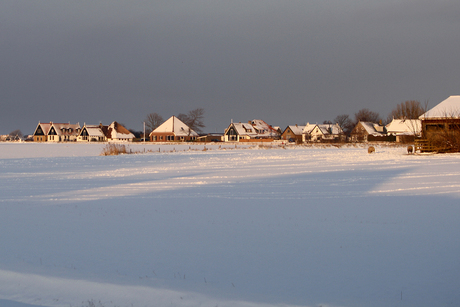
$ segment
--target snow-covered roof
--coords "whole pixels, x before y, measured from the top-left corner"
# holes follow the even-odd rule
[[[290,125],[288,126],[292,132],[296,135],[302,135],[303,133],[303,131],[305,127],[303,124],[302,126],[296,125]]]
[[[253,127],[253,126],[248,123],[232,123],[231,126],[233,126],[236,131],[237,134],[241,136],[242,135],[246,135],[252,137],[254,137],[258,135],[258,134],[254,128]]]
[[[181,120],[174,116],[172,116],[162,124],[153,131],[152,130],[151,134],[158,133],[164,133],[171,132],[175,134],[175,136],[198,136],[198,134],[193,130],[192,130],[184,123]]]
[[[135,136],[128,130],[123,126],[115,121],[108,126],[107,133],[107,137],[113,140],[122,139],[134,139]]]
[[[387,133],[394,134],[416,135],[420,134],[421,130],[421,121],[417,119],[394,119],[386,126],[387,132]]]
[[[230,127],[234,127],[238,135],[242,136],[243,135],[251,137],[249,138],[254,138],[258,137],[263,138],[270,138],[275,136],[278,134],[278,130],[275,129],[264,121],[255,119],[246,123],[231,123],[230,125],[226,130],[227,132]]]
[[[264,121],[259,119],[255,119],[251,121],[251,125],[257,130],[258,134],[266,134],[270,135],[278,133],[277,132],[277,130],[276,130],[271,126]]]
[[[337,124],[317,124],[318,127],[324,135],[329,135],[327,134],[336,135],[343,133],[343,132],[339,125]]]
[[[90,126],[84,125],[83,129],[82,127],[82,132],[85,128],[90,137],[105,137],[105,135],[100,125],[94,125]]]
[[[317,125],[318,124],[312,124],[308,123],[304,126],[303,133],[304,134],[310,134]]]
[[[302,133],[307,134],[311,134],[314,130],[320,132],[324,135],[336,135],[344,133],[338,124],[313,124],[307,123],[306,127],[305,125]],[[314,129],[317,128],[317,130]]]
[[[51,127],[52,123],[51,122],[49,123],[39,123],[37,126],[37,127],[34,133],[35,135],[35,132],[36,132],[38,127],[40,126],[44,134],[44,135],[48,135],[48,133]]]
[[[361,121],[357,124],[361,124],[362,127],[366,130],[367,134],[376,136],[380,136],[385,133],[382,132],[384,131],[380,131],[379,132],[380,128],[379,124],[370,122],[365,122]]]
[[[79,123],[75,124],[65,123],[51,123],[51,127],[54,127],[54,131],[55,130],[57,135],[77,135],[79,132],[80,127]]]
[[[419,119],[423,120],[424,119],[431,119],[454,118],[460,118],[460,95],[455,95],[449,97],[431,109],[420,116]]]

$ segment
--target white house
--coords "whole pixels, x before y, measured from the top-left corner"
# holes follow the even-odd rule
[[[337,124],[313,124],[307,123],[303,131],[303,141],[306,142],[334,141],[341,140],[344,135],[343,131],[340,126],[336,123]]]
[[[279,137],[279,131],[268,124],[264,121],[255,119],[246,123],[231,123],[227,128],[224,133],[224,141],[237,141],[255,139],[274,139]]]
[[[54,142],[71,141],[75,141],[81,129],[79,124],[61,123],[52,123],[54,122],[46,123],[41,123],[39,122],[34,132],[33,137],[34,142]]]
[[[107,138],[105,133],[103,132],[105,131],[107,126],[103,126],[102,124],[98,125],[87,125],[85,123],[79,134],[77,138],[77,141],[82,142],[103,142],[107,141]]]
[[[386,125],[386,130],[388,135],[396,136],[396,142],[400,142],[413,141],[415,137],[421,137],[421,121],[418,119],[393,119],[390,123]]]
[[[65,123],[51,123],[47,136],[47,141],[50,142],[72,141],[76,141],[77,137],[80,132],[81,128],[79,124],[80,123],[75,124]]]
[[[106,136],[109,142],[110,141],[117,141],[128,142],[132,142],[135,137],[130,131],[120,124],[115,121],[114,120],[107,128]]]

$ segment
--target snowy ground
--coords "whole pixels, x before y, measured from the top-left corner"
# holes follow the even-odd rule
[[[460,302],[460,222],[460,155],[406,155],[404,148],[378,147],[375,154],[369,155],[366,148],[324,148],[246,149],[213,145],[203,152],[203,146],[145,145],[146,154],[99,157],[103,145],[75,144],[0,144],[0,307],[50,306],[90,306],[93,301],[96,307],[189,306],[246,306],[250,307],[297,306],[458,306]],[[133,150],[144,152],[144,145],[132,145]]]

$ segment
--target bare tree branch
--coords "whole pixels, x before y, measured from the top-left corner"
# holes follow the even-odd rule
[[[390,121],[394,118],[395,119],[418,119],[420,115],[421,115],[426,112],[427,106],[427,102],[425,103],[425,107],[423,107],[419,101],[415,100],[408,100],[397,105],[391,112],[388,117],[387,121],[391,122]]]
[[[352,130],[354,126],[352,121],[347,114],[341,114],[343,115],[338,115],[333,121],[338,124],[344,133],[348,135]]]
[[[370,110],[366,108],[364,108],[355,113],[355,125],[360,121],[365,122],[369,122],[378,123],[381,119],[379,114]]]
[[[177,114],[177,118],[181,120],[183,122],[192,130],[198,133],[202,133],[202,128],[206,127],[205,126],[203,122],[204,114],[205,112],[203,108],[196,108],[198,109],[190,110],[188,114],[184,114],[182,113],[178,115]]]
[[[150,132],[154,130],[164,122],[163,117],[156,113],[150,113],[147,117],[145,121],[145,124],[148,131]]]

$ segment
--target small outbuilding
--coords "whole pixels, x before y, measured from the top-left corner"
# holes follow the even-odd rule
[[[393,119],[390,123],[386,125],[386,130],[388,135],[395,136],[397,143],[406,143],[413,142],[416,137],[421,137],[421,121],[418,119]]]

